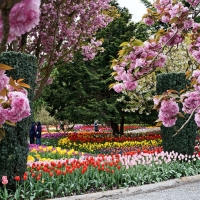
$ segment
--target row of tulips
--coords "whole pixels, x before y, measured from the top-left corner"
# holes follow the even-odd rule
[[[88,156],[92,154],[83,153],[83,152],[74,151],[74,149],[67,150],[65,149],[61,149],[60,147],[46,146],[42,146],[32,145],[32,143],[29,147],[30,149],[28,159],[28,161],[49,161],[57,159],[61,159],[78,158],[84,155],[84,156]],[[138,154],[143,152],[145,153],[152,154],[162,152],[162,147],[155,147],[151,146],[150,148],[146,147],[143,147],[139,148],[136,146],[134,147],[127,147],[111,148],[107,148],[103,149],[99,152],[100,154],[109,155],[121,154],[122,155],[131,155]]]
[[[128,145],[126,147],[124,142],[124,146],[116,147],[111,147],[99,145],[100,149],[95,149],[94,151],[94,144],[88,144],[84,145],[85,150],[87,147],[87,151],[91,153],[100,154],[105,154],[112,155],[116,154],[127,155],[133,155],[141,153],[146,153],[150,154],[159,153],[163,151],[162,146],[157,146],[159,145],[155,141],[151,141],[151,144],[143,142],[141,143],[137,142],[135,143],[136,145],[134,146]],[[30,151],[29,152],[28,160],[31,161],[39,160],[42,161],[58,159],[72,158],[73,157],[78,158],[83,155],[88,156],[92,154],[87,154],[79,151],[79,152],[72,149],[68,150],[65,148],[49,146],[43,146],[45,145],[40,146],[31,144],[29,146]],[[200,144],[198,139],[195,141],[197,142],[195,148],[195,154],[199,154],[200,156]],[[79,149],[78,148],[84,148],[80,144],[77,148],[78,151]],[[99,146],[95,144],[96,148]]]
[[[79,132],[89,132],[94,130],[94,126],[92,125],[84,125],[78,124],[74,126],[74,129]],[[144,128],[146,128],[145,126],[137,125],[125,125],[124,127],[124,131],[133,130]],[[99,128],[100,132],[111,132],[112,129],[106,125],[101,125],[100,123]]]
[[[66,150],[67,149],[62,149],[59,147],[47,146],[43,146],[45,145],[40,146],[32,144],[29,145],[29,150],[28,161],[38,161],[36,160],[43,161],[47,161],[60,159],[73,158],[78,158],[83,155],[88,156],[90,155],[82,152],[74,151],[74,149]]]
[[[117,142],[112,142],[114,141],[108,142],[86,142],[82,143],[78,142],[73,142],[68,138],[61,138],[58,142],[58,146],[64,148],[74,149],[80,151],[90,153],[100,153],[100,150],[109,148],[113,148],[134,147],[140,148],[147,147],[154,147],[161,146],[162,141],[161,139],[151,140],[133,141],[126,141],[128,140]]]
[[[93,143],[111,142],[120,142],[131,141],[135,141],[150,140],[161,139],[161,135],[160,134],[150,133],[144,134],[140,136],[135,136],[129,137],[125,136],[117,137],[113,137],[110,133],[98,134],[91,132],[82,132],[80,133],[70,133],[68,136],[68,137],[71,142],[84,143],[88,142]]]
[[[75,195],[104,190],[134,186],[152,183],[179,177],[200,174],[200,157],[197,155],[190,156],[186,155],[182,155],[174,152],[166,153],[168,152],[161,152],[159,153],[151,154],[143,153],[131,155],[122,155],[104,156],[104,155],[95,157],[89,156],[82,156],[78,159],[67,159],[54,161],[36,162],[28,162],[27,167],[27,171],[23,177],[16,176],[15,178],[17,186],[17,190],[14,192],[7,191],[6,186],[8,182],[5,177],[1,178],[5,188],[0,189],[0,199],[42,199],[60,197]],[[22,185],[18,185],[21,180],[25,180]]]

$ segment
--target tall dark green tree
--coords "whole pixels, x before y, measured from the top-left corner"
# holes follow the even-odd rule
[[[55,116],[58,119],[64,120],[66,119],[74,123],[93,123],[96,118],[102,123],[108,123],[112,127],[114,135],[122,134],[125,121],[132,118],[132,123],[134,118],[134,114],[126,113],[121,109],[125,106],[122,102],[115,101],[122,94],[117,94],[113,89],[109,90],[109,85],[114,82],[113,77],[111,77],[112,68],[110,70],[111,60],[117,56],[120,44],[125,41],[129,41],[134,35],[138,39],[144,40],[149,37],[148,32],[149,27],[142,23],[136,23],[131,22],[131,15],[126,8],[121,8],[115,0],[111,3],[117,7],[120,17],[116,19],[103,30],[99,31],[97,35],[98,39],[104,38],[103,46],[106,50],[101,53],[92,61],[82,61],[82,57],[80,54],[76,54],[72,63],[65,63],[62,67],[58,68],[57,74],[53,83],[47,87],[44,92],[43,97],[48,106],[47,108],[51,115]],[[118,124],[120,124],[121,130],[119,130]],[[124,98],[130,98],[125,96]]]

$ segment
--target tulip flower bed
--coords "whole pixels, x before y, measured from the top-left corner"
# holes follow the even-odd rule
[[[6,190],[6,178],[2,179],[4,183],[4,189],[0,189],[0,199],[43,199],[59,197],[63,197],[106,190],[135,186],[159,182],[165,180],[198,174],[200,173],[200,157],[197,155],[190,156],[178,154],[173,152],[167,153],[162,152],[153,154],[143,153],[138,153],[131,155],[122,155],[118,154],[114,155],[100,155],[95,157],[89,156],[82,156],[78,159],[73,159],[75,158],[50,161],[27,162],[27,171],[23,177],[16,176],[15,178],[17,187],[16,191],[12,192]],[[22,185],[18,185],[22,179],[23,181]]]
[[[54,132],[47,133],[49,132],[43,132],[42,135],[42,143],[47,146],[52,146],[56,147],[60,138],[67,137],[68,133]]]
[[[59,133],[51,133],[52,137],[47,137],[43,133],[42,141],[59,140],[59,146],[47,146],[29,145],[29,153],[27,165],[27,170],[22,177],[17,176],[13,178],[16,182],[16,190],[12,191],[5,189],[8,182],[6,175],[2,177],[2,183],[4,187],[0,189],[0,199],[32,199],[39,200],[53,198],[64,197],[100,191],[116,189],[153,183],[180,177],[200,174],[200,140],[198,136],[197,137],[194,155],[184,155],[173,152],[163,152],[161,144],[162,142],[160,135],[153,131],[146,133],[133,134],[119,138],[113,138],[109,132],[100,133],[83,131],[66,135]]]
[[[142,127],[137,126],[126,126],[125,130],[129,130],[121,137],[113,137],[112,132],[107,131],[109,128],[104,127],[104,131],[94,132],[92,126],[79,126],[81,127],[86,131],[83,131],[79,130],[78,132],[62,133],[58,132],[49,132],[51,133],[43,132],[42,135],[42,143],[47,146],[53,146],[55,147],[60,146],[63,148],[76,148],[77,151],[77,143],[80,144],[84,144],[84,146],[88,143],[98,143],[115,142],[136,141],[160,139],[161,138],[160,133],[160,129],[150,128],[146,128],[138,129]],[[69,138],[70,140],[74,145],[70,144],[69,146],[68,142],[64,138]],[[87,149],[81,148],[81,151],[87,151]],[[62,143],[66,143],[67,145],[68,146],[63,146]],[[59,142],[61,138],[61,140],[63,139],[63,142]]]
[[[43,146],[45,145],[40,146],[32,144],[29,144],[29,152],[28,161],[45,161],[56,160],[60,159],[73,158],[77,157],[78,158],[83,155],[87,155],[88,154],[81,153],[77,151],[74,151],[74,149],[66,150],[67,149],[62,149],[59,147],[47,146]]]
[[[136,134],[129,136],[125,135],[120,137],[113,137],[113,135],[109,132],[81,132],[77,133],[70,133],[68,134],[68,138],[71,140],[69,141],[82,143],[89,142],[116,142],[133,141],[149,140],[156,139],[161,139],[161,135],[159,134],[154,133],[138,134],[136,136]]]
[[[105,141],[105,137],[103,140],[101,138],[92,140],[92,143],[90,139],[88,143],[86,138],[85,142],[78,140],[78,142],[73,140],[71,142],[70,137],[66,137],[68,138],[63,138],[58,141],[58,146],[63,148],[76,149],[74,150],[90,153],[95,154],[104,153],[101,151],[104,151],[106,149],[113,149],[113,153],[117,153],[116,150],[120,148],[124,148],[130,147],[130,151],[137,150],[147,149],[147,148],[151,149],[155,147],[161,146],[162,141],[161,139],[149,140],[142,140],[142,138],[140,138],[141,140],[136,141],[131,139],[131,140],[126,139],[128,138],[118,138],[117,142],[116,140],[111,138],[111,140]]]

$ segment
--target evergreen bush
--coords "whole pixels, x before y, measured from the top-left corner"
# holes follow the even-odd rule
[[[168,151],[169,152],[173,151],[184,154],[192,155],[194,152],[195,140],[196,136],[197,126],[194,120],[194,115],[193,117],[187,125],[174,137],[171,137],[176,133],[174,127],[168,127],[170,128],[164,127],[162,124],[161,128],[161,132],[163,143],[163,147],[164,151]],[[161,74],[157,75],[156,90],[157,94],[159,95],[166,91],[167,90],[171,89],[175,90],[179,92],[184,89],[185,89],[189,82],[186,78],[184,73],[170,73],[166,74]],[[184,119],[179,117],[175,126],[177,130],[182,126],[187,119],[188,119],[189,115],[186,115]],[[179,105],[180,110],[182,109],[181,105]]]
[[[14,177],[17,176],[23,177],[23,174],[26,170],[27,161],[28,147],[29,130],[32,120],[32,116],[28,117],[17,123],[15,127],[5,124],[2,126],[5,128],[6,134],[5,138],[0,142],[0,158],[1,162],[0,169],[0,178],[3,176],[8,176],[8,187],[12,188],[15,186],[15,182]],[[35,56],[30,55],[21,53],[13,52],[5,52],[0,55],[0,63],[6,64],[14,68],[14,69],[6,72],[8,76],[11,76],[15,80],[21,78],[25,78],[24,82],[30,85],[32,89],[27,89],[31,108],[32,108],[32,104],[34,96],[34,92],[36,84],[37,60]]]

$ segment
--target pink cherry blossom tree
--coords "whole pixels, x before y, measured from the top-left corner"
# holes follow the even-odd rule
[[[41,94],[42,90],[49,81],[51,73],[55,68],[55,64],[60,61],[71,62],[73,59],[73,55],[75,51],[81,50],[86,59],[93,59],[97,52],[102,50],[101,46],[102,41],[96,41],[95,35],[96,31],[106,26],[110,22],[116,14],[115,8],[112,8],[109,4],[111,0],[59,0],[55,1],[49,0],[22,0],[13,2],[12,6],[9,10],[9,16],[4,20],[0,18],[0,25],[2,20],[4,29],[0,27],[0,38],[2,38],[2,47],[0,48],[0,52],[5,51],[5,41],[8,41],[7,50],[19,51],[35,55],[38,59],[39,68],[37,80],[38,82],[38,87],[35,98],[37,99]],[[10,26],[10,31],[4,31],[5,25]]]
[[[114,77],[117,82],[113,85],[113,89],[117,92],[120,92],[124,90],[134,90],[138,84],[138,80],[154,71],[158,68],[164,68],[168,51],[165,51],[166,47],[170,48],[180,44],[187,40],[188,46],[188,53],[200,64],[200,23],[195,22],[195,18],[199,15],[199,7],[200,0],[185,0],[190,6],[184,6],[187,5],[179,1],[165,0],[155,0],[151,9],[147,9],[148,13],[143,16],[143,20],[146,24],[151,25],[156,21],[160,21],[166,25],[165,28],[161,29],[147,41],[143,43],[134,38],[130,42],[126,42],[121,45],[122,49],[119,53],[119,57],[113,60]],[[200,75],[199,70],[195,70],[191,76],[192,84],[188,91],[184,94],[181,95],[180,100],[178,97],[174,98],[174,92],[168,91],[160,96],[156,96],[154,100],[155,106],[159,111],[159,119],[163,124],[164,126],[169,127],[175,125],[178,116],[181,116],[178,107],[177,101],[182,100],[183,106],[183,112],[193,115],[195,113],[195,120],[198,126],[200,126],[200,100],[199,102],[200,94],[199,90],[200,80]],[[181,128],[178,132],[183,128]]]
[[[59,0],[55,1],[49,0],[2,0],[0,3],[1,16],[0,14],[0,53],[9,50],[19,51],[34,55],[38,58],[39,69],[37,78],[38,86],[35,97],[36,99],[40,96],[43,89],[50,81],[50,75],[55,68],[55,64],[60,61],[71,62],[75,51],[82,50],[82,54],[85,56],[85,60],[93,59],[98,51],[104,50],[101,48],[102,40],[96,41],[95,35],[96,31],[106,26],[110,22],[116,14],[115,9],[109,6],[110,0]],[[1,74],[0,91],[7,87],[8,78],[2,71]],[[9,115],[5,110],[2,110],[1,124],[7,120],[2,118],[4,114]],[[6,96],[15,99],[17,97],[13,93],[10,93]],[[10,116],[9,120],[16,123],[16,120]],[[12,103],[14,109],[15,102],[13,99]],[[13,108],[10,112],[14,112]]]

